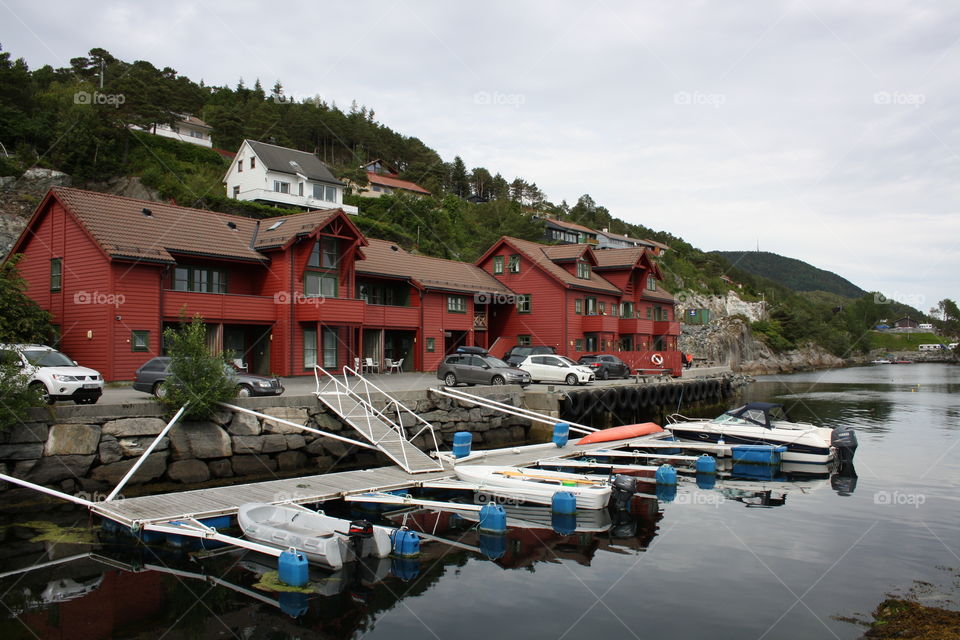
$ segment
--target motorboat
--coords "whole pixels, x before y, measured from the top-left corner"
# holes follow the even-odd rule
[[[373,525],[365,521],[351,521],[333,517],[295,505],[277,505],[266,503],[247,503],[239,507],[237,518],[239,525],[248,539],[282,549],[295,549],[303,553],[309,561],[335,569],[341,568],[343,564],[357,557],[387,557],[391,550],[391,528]]]
[[[781,404],[758,402],[751,402],[726,412],[713,419],[690,419],[676,414],[668,418],[667,428],[680,440],[715,444],[721,442],[728,445],[770,445],[787,447],[781,458],[784,462],[799,463],[826,464],[839,455],[843,459],[851,459],[857,447],[855,433],[848,427],[838,427],[834,429],[790,421]]]
[[[506,524],[510,528],[550,530],[554,528],[555,516],[548,507],[540,506],[503,504],[506,515]],[[611,526],[611,516],[609,511],[604,509],[592,509],[579,512],[574,516],[575,532],[580,533],[601,533],[609,530]],[[467,511],[457,513],[458,517],[473,522],[478,522],[480,517],[479,513]]]
[[[880,364],[891,364],[895,363],[891,360],[887,359],[876,359],[871,361],[871,364],[879,365]]]
[[[575,495],[577,509],[601,509],[607,506],[612,492],[611,486],[607,479],[602,477],[553,471],[542,469],[530,469],[507,466],[473,465],[460,464],[455,467],[455,473],[460,481],[474,485],[478,492],[525,502],[550,505],[554,494],[563,491]]]

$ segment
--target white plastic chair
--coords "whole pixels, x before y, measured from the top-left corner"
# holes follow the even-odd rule
[[[385,358],[383,364],[383,368],[385,372],[389,374],[391,372],[392,368],[392,364],[393,362],[391,358]]]
[[[391,373],[395,372],[398,373],[402,373],[402,366],[404,359],[399,360],[390,362],[389,367],[389,372]]]
[[[241,358],[236,358],[232,360],[234,366],[238,371],[247,372],[248,369],[247,365],[243,362]]]
[[[361,360],[359,357],[355,357],[354,360],[354,371],[360,371],[362,374],[361,364]]]
[[[367,357],[365,360],[364,369],[368,372],[374,372],[379,373],[380,368],[379,367],[379,363],[374,362],[373,358]]]

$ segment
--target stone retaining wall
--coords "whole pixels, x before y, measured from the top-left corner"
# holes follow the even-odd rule
[[[318,473],[392,464],[385,455],[244,413],[225,410],[204,421],[181,421],[164,437],[127,485],[225,483],[231,478],[254,479]],[[26,423],[0,433],[0,472],[70,493],[107,491],[114,487],[167,424],[156,403],[113,406],[58,406],[32,410]],[[424,391],[396,393],[395,397],[434,426],[437,440],[448,451],[456,431],[472,431],[476,448],[490,448],[527,442],[530,421],[447,399]],[[311,396],[244,399],[236,403],[262,413],[359,440],[360,436]],[[524,393],[514,386],[476,392],[518,407]],[[422,449],[433,450],[433,440],[423,433],[413,441]],[[409,415],[402,421],[411,436],[422,426]],[[12,489],[9,483],[0,483],[0,491]],[[382,410],[387,400],[373,400]]]

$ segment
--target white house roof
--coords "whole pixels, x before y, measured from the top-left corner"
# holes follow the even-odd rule
[[[339,185],[344,185],[331,172],[328,167],[313,154],[301,151],[252,140],[246,140],[259,159],[268,170],[295,175],[300,175],[310,180]]]

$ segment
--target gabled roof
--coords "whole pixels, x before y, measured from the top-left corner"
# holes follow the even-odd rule
[[[663,275],[658,263],[650,257],[650,252],[644,247],[630,247],[618,249],[602,249],[594,252],[597,262],[596,270],[613,270],[631,268],[648,268],[657,279],[662,279]]]
[[[261,225],[257,233],[255,248],[260,251],[286,247],[298,238],[314,235],[324,228],[332,221],[339,216],[357,238],[361,239],[361,245],[365,244],[363,234],[340,209],[311,211],[261,220]]]
[[[356,262],[355,269],[358,274],[408,279],[424,288],[456,291],[465,293],[486,292],[509,294],[510,290],[487,272],[473,264],[451,260],[410,254],[395,244],[388,241],[376,239],[368,239],[369,245],[362,249],[363,259]]]
[[[580,279],[553,261],[547,252],[558,251],[561,247],[542,244],[505,236],[489,250],[481,259],[485,259],[490,253],[504,243],[520,253],[548,274],[566,286],[603,292],[617,295],[621,294],[620,289],[600,275],[593,273],[590,279]]]
[[[376,184],[393,188],[406,190],[427,195],[433,195],[429,191],[412,182],[370,171],[366,171],[368,179],[371,184]]]
[[[575,223],[565,221],[561,221],[553,218],[545,217],[544,220],[549,224],[562,228],[574,231],[596,235],[597,231]]]
[[[212,127],[202,120],[192,115],[186,114],[181,114],[180,116],[183,122],[200,128],[212,129]]]
[[[294,175],[299,173],[308,179],[338,185],[344,184],[334,176],[326,165],[314,154],[270,144],[252,140],[245,140],[266,168],[270,170]]]
[[[590,244],[567,244],[565,245],[544,245],[543,251],[549,258],[555,262],[571,262],[580,259],[584,259],[593,264],[597,264]]]

